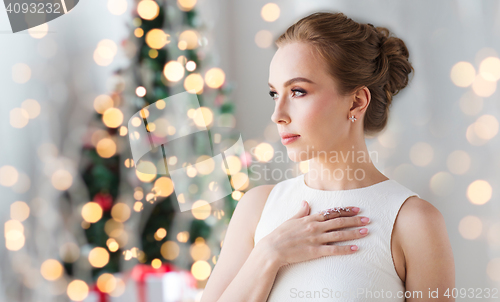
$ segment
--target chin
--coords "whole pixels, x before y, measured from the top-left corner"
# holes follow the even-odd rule
[[[310,159],[307,153],[307,152],[295,149],[290,148],[289,150],[287,147],[287,153],[290,160],[294,162],[299,162],[306,161]]]

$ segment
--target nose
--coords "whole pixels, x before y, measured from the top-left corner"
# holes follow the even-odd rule
[[[286,124],[290,123],[291,120],[286,107],[287,106],[285,98],[281,98],[276,101],[276,104],[274,112],[271,117],[271,120],[275,123],[279,125],[282,124]]]

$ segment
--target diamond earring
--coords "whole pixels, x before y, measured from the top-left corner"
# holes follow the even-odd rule
[[[352,123],[353,122],[358,119],[353,116],[352,116],[348,119],[351,119]]]

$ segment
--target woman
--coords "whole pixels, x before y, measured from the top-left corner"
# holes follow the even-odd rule
[[[364,135],[378,133],[386,126],[391,98],[408,85],[408,75],[413,69],[408,60],[409,54],[403,40],[390,36],[387,29],[358,23],[340,13],[319,12],[303,18],[289,28],[276,42],[278,49],[270,65],[270,94],[276,103],[272,120],[276,123],[290,159],[296,162],[309,160],[309,170],[306,174],[271,185],[259,186],[248,191],[240,200],[229,225],[218,261],[207,284],[201,301],[373,301],[455,301],[450,297],[455,281],[454,260],[443,217],[435,207],[410,190],[379,172],[370,160]],[[354,206],[360,208],[358,216]]]

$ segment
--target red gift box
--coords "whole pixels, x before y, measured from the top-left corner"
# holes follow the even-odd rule
[[[177,267],[169,263],[163,263],[162,266],[157,269],[154,268],[150,265],[142,264],[138,264],[134,267],[130,273],[130,277],[136,282],[137,286],[138,298],[138,302],[144,302],[148,301],[146,295],[146,291],[145,280],[148,275],[156,275],[160,276],[168,272],[173,271],[180,271]]]

